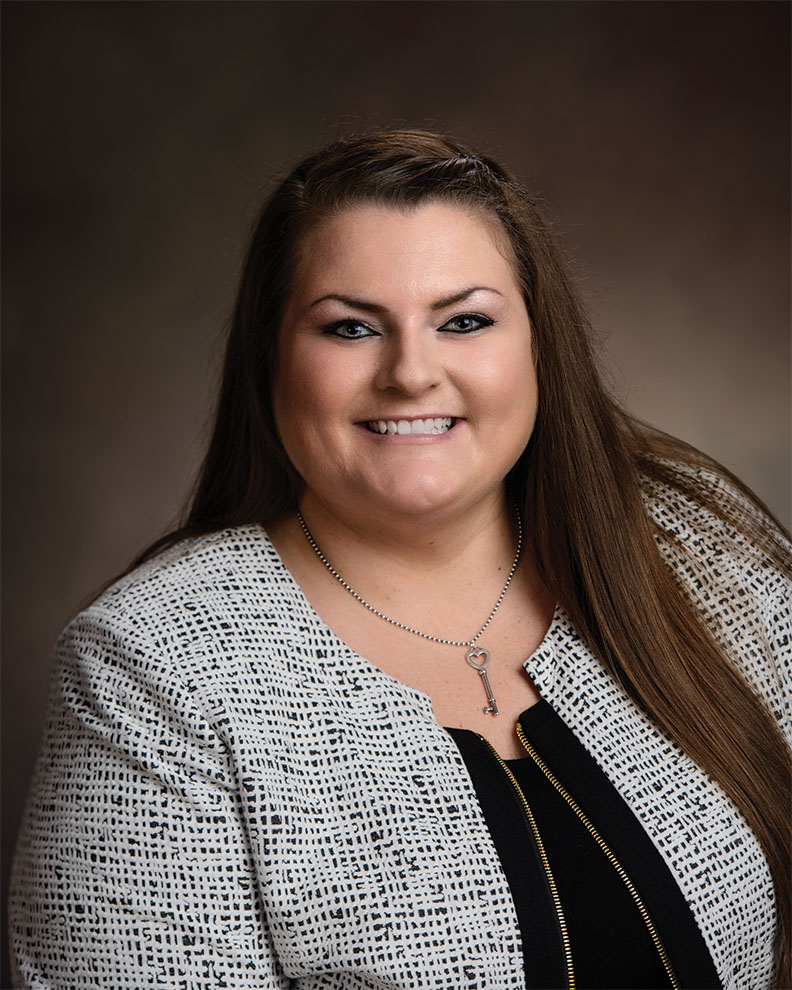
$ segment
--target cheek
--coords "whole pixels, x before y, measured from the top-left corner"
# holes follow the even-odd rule
[[[348,367],[340,364],[323,362],[319,364],[301,363],[287,373],[285,367],[280,386],[276,386],[276,416],[280,408],[286,416],[290,409],[299,410],[303,419],[335,417],[343,419],[346,413],[351,411],[352,401],[359,391],[358,383]]]
[[[530,343],[518,339],[492,357],[475,363],[472,369],[472,376],[493,410],[508,419],[522,418],[534,415],[538,391],[534,361]]]
[[[497,360],[483,362],[477,366],[475,374],[478,378],[477,390],[481,400],[480,413],[488,418],[489,427],[485,433],[491,438],[490,456],[510,469],[520,456],[531,437],[535,424],[538,405],[538,388],[531,346],[520,339],[499,353]]]
[[[312,358],[312,350],[300,345],[299,341],[286,343],[282,348],[274,388],[274,406],[279,428],[282,432],[291,433],[303,422],[305,417],[321,403],[323,386],[326,386],[321,369]]]
[[[279,436],[290,458],[295,461],[294,446],[305,420],[305,409],[311,405],[310,398],[308,394],[306,370],[294,353],[293,347],[287,346],[281,348],[273,388],[273,405],[275,421]]]
[[[307,457],[330,456],[326,449],[331,437],[339,435],[353,418],[359,404],[354,401],[360,393],[359,370],[339,348],[335,348],[320,340],[298,338],[283,349],[273,390],[273,402],[277,429],[288,454],[296,466]]]

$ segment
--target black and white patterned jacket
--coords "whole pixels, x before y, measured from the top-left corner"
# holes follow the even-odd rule
[[[46,732],[15,862],[10,914],[17,978],[23,986],[58,988],[286,988],[500,990],[525,987],[518,923],[507,883],[458,749],[434,719],[429,698],[393,680],[350,650],[320,621],[260,528],[249,526],[190,540],[162,554],[116,584],[68,626],[58,646]],[[757,841],[720,790],[640,713],[602,668],[559,609],[545,640],[525,665],[539,689],[605,770],[667,861],[699,925],[725,987],[759,990],[771,983],[775,897]],[[790,588],[753,548],[718,520],[673,492],[649,488],[649,511],[676,536],[662,550],[789,734],[791,715],[779,672],[790,667]],[[722,481],[709,479],[729,499],[737,498]]]

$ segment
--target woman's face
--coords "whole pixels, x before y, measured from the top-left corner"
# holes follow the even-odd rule
[[[317,498],[341,519],[408,521],[423,514],[466,509],[483,500],[501,499],[504,479],[529,440],[536,416],[537,390],[528,314],[510,262],[491,222],[452,206],[433,201],[408,212],[371,204],[349,208],[310,230],[301,244],[293,287],[284,314],[274,395],[276,421],[284,447],[306,485],[306,499]]]

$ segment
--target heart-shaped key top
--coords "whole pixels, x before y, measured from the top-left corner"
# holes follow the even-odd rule
[[[490,713],[494,715],[498,715],[498,707],[486,672],[490,661],[490,652],[484,648],[476,646],[474,643],[470,643],[466,656],[467,663],[472,667],[480,674],[487,694],[489,705],[483,709],[484,713]],[[483,661],[478,659],[483,657]]]

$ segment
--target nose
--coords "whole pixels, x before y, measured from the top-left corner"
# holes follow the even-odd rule
[[[438,343],[431,332],[418,332],[397,332],[390,337],[387,347],[383,349],[382,359],[376,374],[376,386],[381,390],[395,390],[407,396],[417,396],[439,384],[442,374],[442,366],[438,349]]]

